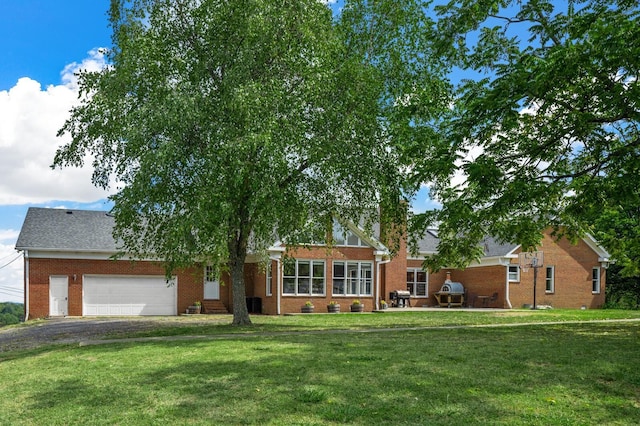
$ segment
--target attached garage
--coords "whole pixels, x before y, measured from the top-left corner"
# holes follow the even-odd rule
[[[168,285],[165,276],[90,276],[83,277],[83,316],[127,316],[150,315],[177,315],[177,284]]]

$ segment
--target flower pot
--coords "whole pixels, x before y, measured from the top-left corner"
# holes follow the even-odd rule
[[[329,313],[339,313],[340,311],[340,305],[338,304],[331,304],[326,306]]]
[[[192,305],[188,307],[187,312],[189,314],[200,314],[201,312],[201,306]]]
[[[314,306],[311,306],[305,305],[301,307],[301,312],[304,313],[313,313],[314,311]]]
[[[363,312],[364,308],[364,305],[362,304],[352,304],[351,307],[351,312]]]
[[[388,308],[388,304],[384,303],[386,304],[381,304],[380,307],[381,310],[386,310]]]

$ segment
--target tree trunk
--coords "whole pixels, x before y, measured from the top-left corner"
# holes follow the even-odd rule
[[[246,302],[246,295],[244,279],[244,256],[230,260],[230,265],[229,265],[231,274],[233,301],[233,320],[232,325],[252,325],[249,315]]]
[[[233,307],[233,320],[232,325],[252,325],[249,315],[246,302],[246,294],[244,278],[244,267],[247,251],[248,232],[241,232],[237,233],[235,238],[230,238],[229,243],[229,263],[232,285]]]

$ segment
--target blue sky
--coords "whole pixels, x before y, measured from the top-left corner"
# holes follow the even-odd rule
[[[77,89],[73,72],[81,68],[96,69],[105,64],[97,48],[110,46],[111,31],[108,25],[107,13],[110,0],[0,0],[0,251],[0,301],[22,302],[23,266],[21,255],[13,249],[27,210],[31,206],[45,207],[107,210],[111,207],[106,198],[110,194],[91,186],[91,168],[55,170],[50,168],[56,148],[67,141],[55,136],[63,124],[71,107],[77,102]],[[341,2],[330,1],[336,9]]]
[[[22,259],[14,249],[15,243],[28,206],[108,209],[105,198],[108,194],[93,187],[90,182],[90,170],[72,170],[54,171],[49,168],[56,148],[64,142],[55,136],[77,96],[72,72],[82,66],[91,67],[101,66],[101,59],[95,49],[110,46],[110,29],[107,24],[108,0],[0,0],[0,171],[0,290],[0,301],[22,301]]]

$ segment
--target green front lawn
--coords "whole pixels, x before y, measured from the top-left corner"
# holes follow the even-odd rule
[[[514,312],[500,316],[470,313],[466,317],[454,312],[447,321],[440,312],[373,315],[315,315],[288,317],[253,317],[259,331],[327,330],[327,333],[299,334],[260,333],[236,336],[223,336],[213,339],[125,343],[80,347],[56,346],[29,352],[3,354],[0,363],[0,424],[96,424],[388,424],[514,424],[531,425],[640,424],[640,322],[540,325],[510,327],[360,331],[332,333],[333,328],[347,329],[425,326],[463,322],[468,324],[510,322]],[[570,320],[573,314],[585,319],[638,315],[620,311],[582,311],[522,313],[520,321]],[[228,333],[228,325],[210,325],[208,333],[185,320],[186,328],[206,334]]]

